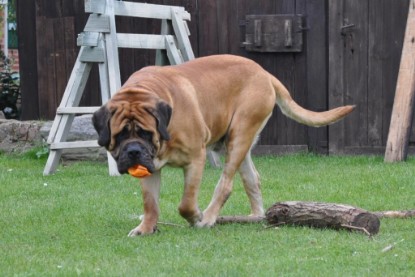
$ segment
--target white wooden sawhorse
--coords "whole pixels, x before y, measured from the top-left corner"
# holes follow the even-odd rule
[[[90,141],[83,141],[65,142],[74,118],[75,114],[92,114],[100,107],[78,107],[93,64],[98,64],[100,81],[102,104],[106,103],[117,90],[121,87],[118,48],[157,49],[156,64],[161,65],[169,63],[173,65],[182,63],[189,60],[195,59],[188,36],[190,36],[186,21],[190,20],[190,14],[182,7],[149,4],[110,0],[85,0],[85,11],[91,14],[82,33],[78,37],[78,44],[81,48],[77,58],[62,99],[57,111],[55,119],[51,128],[47,142],[50,146],[50,153],[43,174],[48,175],[56,171],[63,149],[100,147],[96,140]],[[161,35],[139,34],[124,34],[116,32],[115,16],[123,16],[162,19]],[[108,152],[109,175],[119,175],[116,164],[111,155]]]

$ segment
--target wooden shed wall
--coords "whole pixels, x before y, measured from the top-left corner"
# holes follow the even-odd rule
[[[321,153],[381,153],[386,143],[408,7],[408,0],[244,0],[157,0],[150,3],[183,6],[192,14],[192,20],[189,24],[192,44],[196,57],[222,53],[229,53],[248,57],[256,61],[282,81],[288,88],[297,102],[306,108],[318,111],[345,104],[357,104],[357,110],[343,121],[328,128],[308,128],[286,118],[277,109],[260,137],[258,152],[279,152],[310,148]],[[19,42],[23,99],[22,119],[52,119],[58,105],[77,54],[76,35],[82,31],[88,15],[84,13],[84,0],[62,0],[58,1],[34,0],[30,6],[18,0]],[[299,53],[268,53],[248,52],[240,46],[245,37],[245,17],[249,14],[303,14],[306,19],[303,51]],[[133,72],[144,66],[154,64],[155,51],[120,49],[121,76],[123,81]],[[161,23],[156,20],[119,18],[117,24],[118,31],[138,33],[159,33]],[[93,72],[82,101],[83,105],[100,105],[97,73]]]

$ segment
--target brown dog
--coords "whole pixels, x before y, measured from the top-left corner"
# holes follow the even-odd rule
[[[137,164],[147,167],[152,175],[143,179],[141,183],[144,206],[144,218],[140,225],[131,231],[129,236],[152,233],[156,230],[159,212],[160,170],[166,165],[184,168],[185,181],[183,197],[179,206],[179,213],[192,225],[201,226],[213,226],[220,211],[231,193],[234,174],[239,171],[250,202],[252,215],[263,216],[264,212],[258,174],[251,159],[250,151],[256,138],[270,117],[276,102],[285,115],[301,123],[316,127],[331,124],[342,118],[352,111],[355,106],[344,106],[324,112],[314,112],[304,109],[294,102],[286,88],[274,77],[253,61],[238,56],[218,55],[196,59],[181,65],[161,67],[147,67],[133,74],[111,100],[94,114],[93,123],[99,135],[98,143],[109,151],[115,159],[120,173],[126,173],[128,168]],[[202,213],[199,209],[197,202],[198,193],[204,167],[207,148],[223,143],[226,147],[226,162],[212,199],[206,210]]]

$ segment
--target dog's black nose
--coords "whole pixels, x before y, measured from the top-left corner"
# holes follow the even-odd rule
[[[142,149],[141,148],[139,145],[135,144],[131,145],[130,145],[127,150],[127,154],[130,159],[134,159],[138,157],[139,157],[140,154]]]

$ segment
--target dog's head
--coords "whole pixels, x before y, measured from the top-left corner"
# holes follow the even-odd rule
[[[94,127],[98,133],[98,144],[105,147],[112,155],[117,163],[118,171],[122,174],[126,173],[131,166],[138,164],[145,166],[151,173],[155,171],[153,160],[160,148],[161,141],[166,141],[171,139],[167,129],[172,113],[172,108],[165,101],[158,99],[152,99],[144,102],[117,95],[105,105],[95,112],[92,119]]]

